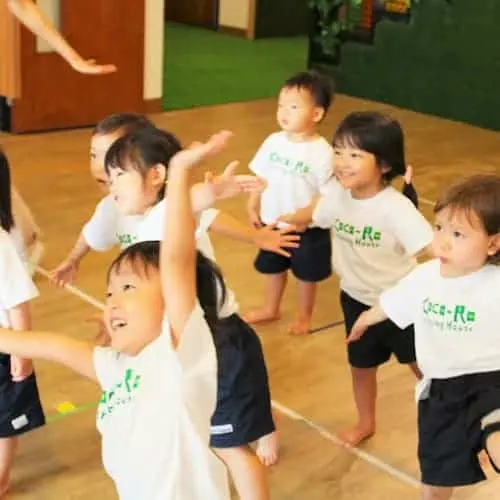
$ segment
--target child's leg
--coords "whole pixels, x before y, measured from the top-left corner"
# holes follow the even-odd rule
[[[270,494],[266,471],[264,466],[249,445],[230,448],[214,448],[214,451],[226,465],[230,473],[240,500],[266,500],[270,499]]]
[[[300,335],[309,333],[311,325],[311,321],[315,302],[317,287],[317,283],[298,280],[298,313],[296,317],[289,327],[289,333]]]
[[[348,446],[356,446],[361,442],[374,434],[376,425],[376,416],[377,376],[377,367],[373,368],[358,368],[351,366],[352,383],[355,401],[358,414],[358,421],[355,426],[340,433],[341,438]]]
[[[254,324],[262,322],[278,320],[280,316],[280,307],[282,298],[287,282],[287,271],[274,274],[270,274],[266,276],[267,281],[266,286],[266,298],[264,307],[255,311],[251,311],[242,317],[247,323]]]
[[[423,377],[423,375],[418,366],[417,363],[413,362],[411,363],[408,364],[408,365],[413,374],[415,375],[418,380],[421,380]]]
[[[14,437],[7,438],[0,438],[0,498],[8,491],[10,484],[10,474],[15,453],[17,448],[18,438]]]
[[[421,490],[421,500],[446,500],[450,499],[453,493],[453,488],[447,487],[443,487],[427,485],[423,484]]]

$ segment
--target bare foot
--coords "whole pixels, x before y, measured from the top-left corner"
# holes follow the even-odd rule
[[[311,322],[311,318],[297,318],[289,325],[288,332],[293,335],[306,335],[310,333]]]
[[[250,324],[254,324],[268,322],[277,321],[280,317],[280,313],[263,308],[258,310],[251,311],[242,317],[244,321]]]
[[[279,440],[278,435],[276,431],[271,433],[260,438],[257,445],[256,453],[262,464],[267,467],[274,465],[278,462],[279,456]]]
[[[358,424],[356,427],[343,431],[339,432],[339,437],[344,444],[348,447],[355,447],[365,440],[373,436],[375,432],[375,428],[371,426],[366,427]]]

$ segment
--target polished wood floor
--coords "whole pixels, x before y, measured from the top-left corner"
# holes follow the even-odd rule
[[[285,297],[282,319],[275,324],[260,328],[271,380],[273,399],[286,410],[280,419],[283,447],[282,462],[271,471],[272,498],[278,500],[321,500],[330,499],[369,500],[417,499],[416,414],[413,398],[413,378],[407,370],[391,362],[379,371],[378,433],[356,453],[342,448],[335,442],[335,432],[352,422],[355,416],[345,352],[343,326],[333,327],[304,338],[293,338],[287,335],[286,327],[295,309],[295,292],[292,279]],[[97,389],[68,370],[44,363],[37,363],[40,387],[49,425],[23,438],[14,470],[11,498],[16,500],[91,499],[106,500],[116,498],[112,484],[102,470],[93,406],[98,397]],[[47,252],[42,266],[51,269],[65,256],[100,196],[88,173],[89,129],[25,136],[0,136],[0,141],[11,159],[14,180],[35,213],[42,228]],[[415,168],[417,187],[424,198],[434,200],[448,183],[457,178],[477,172],[500,172],[500,136],[496,133],[375,103],[339,96],[322,127],[322,132],[329,138],[340,118],[350,111],[362,109],[385,110],[400,119],[406,132],[408,160]],[[244,168],[263,139],[275,129],[275,104],[272,99],[253,103],[237,104],[169,113],[154,117],[158,124],[174,132],[186,143],[222,128],[231,129],[236,135],[230,148],[212,168],[219,169],[227,160],[240,159]],[[40,275],[36,279],[42,295],[33,304],[35,328],[65,332],[76,337],[91,338],[97,329],[92,322],[97,310],[64,290],[57,290]],[[214,240],[219,261],[244,310],[260,305],[264,283],[251,267],[255,250],[249,246],[214,235]],[[90,255],[81,267],[77,285],[95,298],[103,298],[105,270],[113,254]],[[340,320],[337,279],[333,278],[321,285],[314,320],[314,328]],[[480,500],[499,497],[500,479],[456,492],[457,499]],[[223,203],[222,208],[239,217],[244,216],[242,199]],[[61,416],[56,409],[64,401],[83,408],[76,414]],[[422,211],[431,218],[431,206],[423,204]]]

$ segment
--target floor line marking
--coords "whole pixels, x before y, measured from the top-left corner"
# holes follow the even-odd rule
[[[396,468],[373,455],[363,450],[353,447],[347,447],[339,438],[322,426],[307,418],[290,408],[277,401],[271,400],[272,406],[281,413],[293,420],[301,422],[317,432],[324,438],[339,447],[355,455],[363,460],[393,477],[415,488],[420,488],[420,482],[412,476]],[[66,284],[64,289],[97,308],[101,310],[104,308],[104,304],[75,286]],[[50,279],[50,273],[40,266],[36,265],[35,268],[37,272]],[[50,416],[50,421],[58,420],[58,416]],[[67,415],[61,415],[60,419]]]

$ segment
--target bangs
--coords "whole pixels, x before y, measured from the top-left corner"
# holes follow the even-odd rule
[[[147,241],[145,242],[137,243],[123,250],[117,258],[111,264],[107,274],[107,280],[109,283],[111,276],[127,272],[131,272],[142,279],[149,279],[152,271],[159,271],[159,259],[160,241]]]
[[[128,136],[124,136],[114,142],[106,154],[105,159],[105,170],[108,175],[112,169],[120,169],[126,171],[134,170],[143,173],[146,169],[140,150],[129,140]]]
[[[351,132],[346,131],[338,130],[335,134],[333,138],[332,144],[334,148],[349,148],[361,150],[367,150],[362,145],[362,141],[358,135]]]

